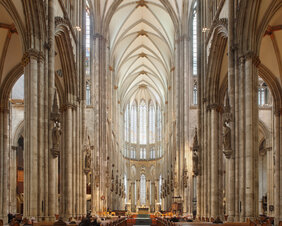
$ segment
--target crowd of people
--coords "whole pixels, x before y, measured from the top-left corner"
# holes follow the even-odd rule
[[[72,217],[69,221],[69,224],[73,224],[81,226],[100,226],[102,219],[98,217],[88,214],[87,216],[82,218],[81,221],[77,221],[73,218]],[[11,226],[16,226],[31,225],[35,222],[35,218],[27,219],[29,218],[22,218],[22,215],[20,214],[15,214],[9,213],[8,216],[8,224]],[[58,218],[60,219],[53,224],[55,225],[66,225],[62,218]]]
[[[10,213],[8,215],[8,223],[10,226],[27,225],[32,225],[35,220],[35,218],[27,219],[29,218],[22,218],[22,215],[18,214],[14,214]]]

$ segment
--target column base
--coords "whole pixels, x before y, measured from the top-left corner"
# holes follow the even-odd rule
[[[68,222],[69,222],[69,221],[73,216],[70,214],[66,214],[68,215],[63,215],[62,217],[63,221]]]
[[[254,221],[258,218],[256,217],[245,217],[245,222]]]
[[[274,226],[279,226],[279,222],[282,221],[282,219],[280,218],[274,218]]]
[[[216,217],[212,217],[210,218],[214,220],[210,221],[216,224],[220,224],[223,223],[223,220],[218,216]]]
[[[4,226],[6,224],[8,224],[8,216],[2,215],[0,215],[0,219],[4,220],[3,221]]]
[[[228,216],[227,221],[228,222],[234,222],[234,216]]]
[[[240,222],[244,222],[245,221],[245,217],[241,216],[240,215],[239,220]]]

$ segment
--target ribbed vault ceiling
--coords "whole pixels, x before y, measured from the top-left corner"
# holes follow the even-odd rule
[[[119,6],[112,17],[109,27],[110,47],[111,55],[111,63],[114,69],[116,86],[117,86],[120,100],[123,105],[134,99],[139,99],[138,95],[144,95],[163,105],[165,102],[167,94],[169,77],[173,66],[174,38],[174,25],[169,14],[160,1],[153,0],[143,1],[124,0]]]

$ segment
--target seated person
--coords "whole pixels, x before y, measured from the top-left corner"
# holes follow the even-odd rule
[[[179,220],[175,215],[169,220],[172,222],[178,222]]]

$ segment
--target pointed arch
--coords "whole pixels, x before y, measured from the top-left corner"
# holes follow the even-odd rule
[[[22,65],[20,64],[19,64],[15,66],[5,78],[5,79],[2,83],[1,87],[0,88],[0,108],[4,109],[8,109],[8,102],[10,95],[12,89],[17,80],[19,79],[24,72],[24,69]]]
[[[218,103],[220,98],[219,93],[219,85],[220,77],[221,63],[224,56],[224,52],[227,44],[227,28],[221,23],[220,23],[214,28],[213,37],[211,43],[210,53],[208,57],[208,69],[207,82],[208,84],[205,91],[206,92],[206,96],[208,99],[209,103]]]
[[[64,89],[65,93],[64,98],[64,102],[62,103],[75,103],[78,92],[77,89],[77,85],[78,83],[76,75],[75,60],[73,50],[71,42],[71,38],[69,32],[68,26],[64,23],[58,23],[62,20],[59,18],[57,18],[56,28],[55,35],[55,39],[58,49],[62,67],[64,84]]]

